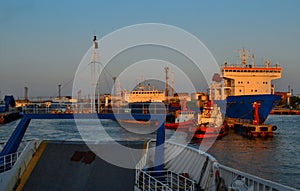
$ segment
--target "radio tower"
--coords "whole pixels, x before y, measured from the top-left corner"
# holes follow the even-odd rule
[[[96,87],[97,89],[98,108],[97,110],[99,113],[100,107],[100,76],[101,75],[97,76],[96,69],[98,68],[98,72],[100,75],[100,65],[98,53],[97,54],[98,45],[96,36],[94,34],[93,43],[93,49],[92,56],[90,64],[91,64],[91,113],[94,113],[96,110],[96,106],[95,102],[96,98]],[[95,65],[98,64],[98,67]],[[97,87],[98,85],[98,89]]]
[[[165,92],[166,100],[168,100],[169,92],[168,78],[168,74],[169,68],[167,67],[163,68],[165,69],[166,78],[165,85]]]

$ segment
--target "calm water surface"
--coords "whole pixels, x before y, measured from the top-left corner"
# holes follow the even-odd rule
[[[271,180],[300,189],[300,116],[280,116],[270,115],[266,123],[276,125],[278,128],[272,139],[263,140],[259,138],[254,140],[250,140],[234,133],[230,133],[221,139],[216,141],[208,151],[211,154],[221,163],[234,168]],[[67,140],[82,140],[81,136],[76,127],[74,120],[32,120],[23,139],[44,139]],[[105,130],[99,130],[96,123],[90,126],[90,121],[83,121],[81,125],[85,126],[87,122],[86,128],[80,131],[84,137],[88,137],[93,140],[103,140],[107,139],[106,132],[112,138],[116,140],[147,140],[151,138],[155,138],[155,133],[146,134],[140,133],[133,133],[119,126],[116,122],[108,120],[103,120],[102,123],[105,127]],[[13,131],[19,121],[14,122],[0,126],[0,142],[5,142]],[[184,132],[181,137],[177,135],[176,139],[185,139]],[[172,135],[172,131],[166,130],[167,137]],[[199,143],[191,143],[191,145],[197,147]]]

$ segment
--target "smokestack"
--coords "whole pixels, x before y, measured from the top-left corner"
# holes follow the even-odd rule
[[[59,84],[58,87],[58,96],[60,100],[61,98],[61,84]]]
[[[114,96],[116,96],[116,84],[117,86],[116,81],[116,77],[113,77],[114,88],[113,92],[114,90],[113,95]]]
[[[27,100],[28,100],[28,87],[24,87],[25,91],[24,99]]]

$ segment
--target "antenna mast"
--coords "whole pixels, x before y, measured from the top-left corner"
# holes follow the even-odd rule
[[[239,50],[241,61],[241,62],[244,67],[247,63],[247,59],[249,58],[249,51],[245,51],[244,47],[242,50]]]
[[[90,64],[91,64],[91,113],[94,113],[96,110],[96,105],[95,100],[96,102],[96,97],[95,92],[92,91],[97,89],[98,98],[97,96],[98,102],[98,113],[100,110],[100,64],[97,51],[98,47],[97,39],[96,35],[94,35],[93,40],[93,49],[92,56]],[[96,75],[96,64],[99,64],[98,69],[99,76]],[[98,84],[98,89],[97,87]]]
[[[165,92],[166,100],[168,100],[169,92],[169,88],[168,81],[169,77],[168,79],[168,74],[169,68],[167,67],[163,68],[165,69],[166,78],[165,85]]]

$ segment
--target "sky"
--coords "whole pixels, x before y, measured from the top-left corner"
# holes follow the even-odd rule
[[[169,0],[163,1],[159,0],[145,1],[138,0],[124,1],[103,1],[99,0],[91,1],[68,1],[64,0],[58,1],[32,0],[23,1],[19,0],[10,1],[0,1],[0,83],[1,99],[4,95],[13,94],[16,98],[24,96],[24,87],[28,87],[29,97],[44,96],[58,96],[58,85],[62,84],[62,95],[71,95],[73,79],[79,64],[87,51],[92,45],[92,40],[94,33],[100,38],[118,29],[131,25],[143,23],[160,23],[179,27],[189,32],[201,40],[214,56],[218,64],[222,64],[227,60],[236,60],[236,50],[243,48],[251,50],[255,55],[256,64],[263,63],[265,59],[270,59],[274,63],[279,63],[283,70],[282,79],[274,81],[276,91],[287,91],[289,85],[295,94],[300,94],[299,74],[300,70],[299,58],[300,30],[300,0],[259,0],[245,1],[233,0],[215,1],[194,0],[189,1]]]

